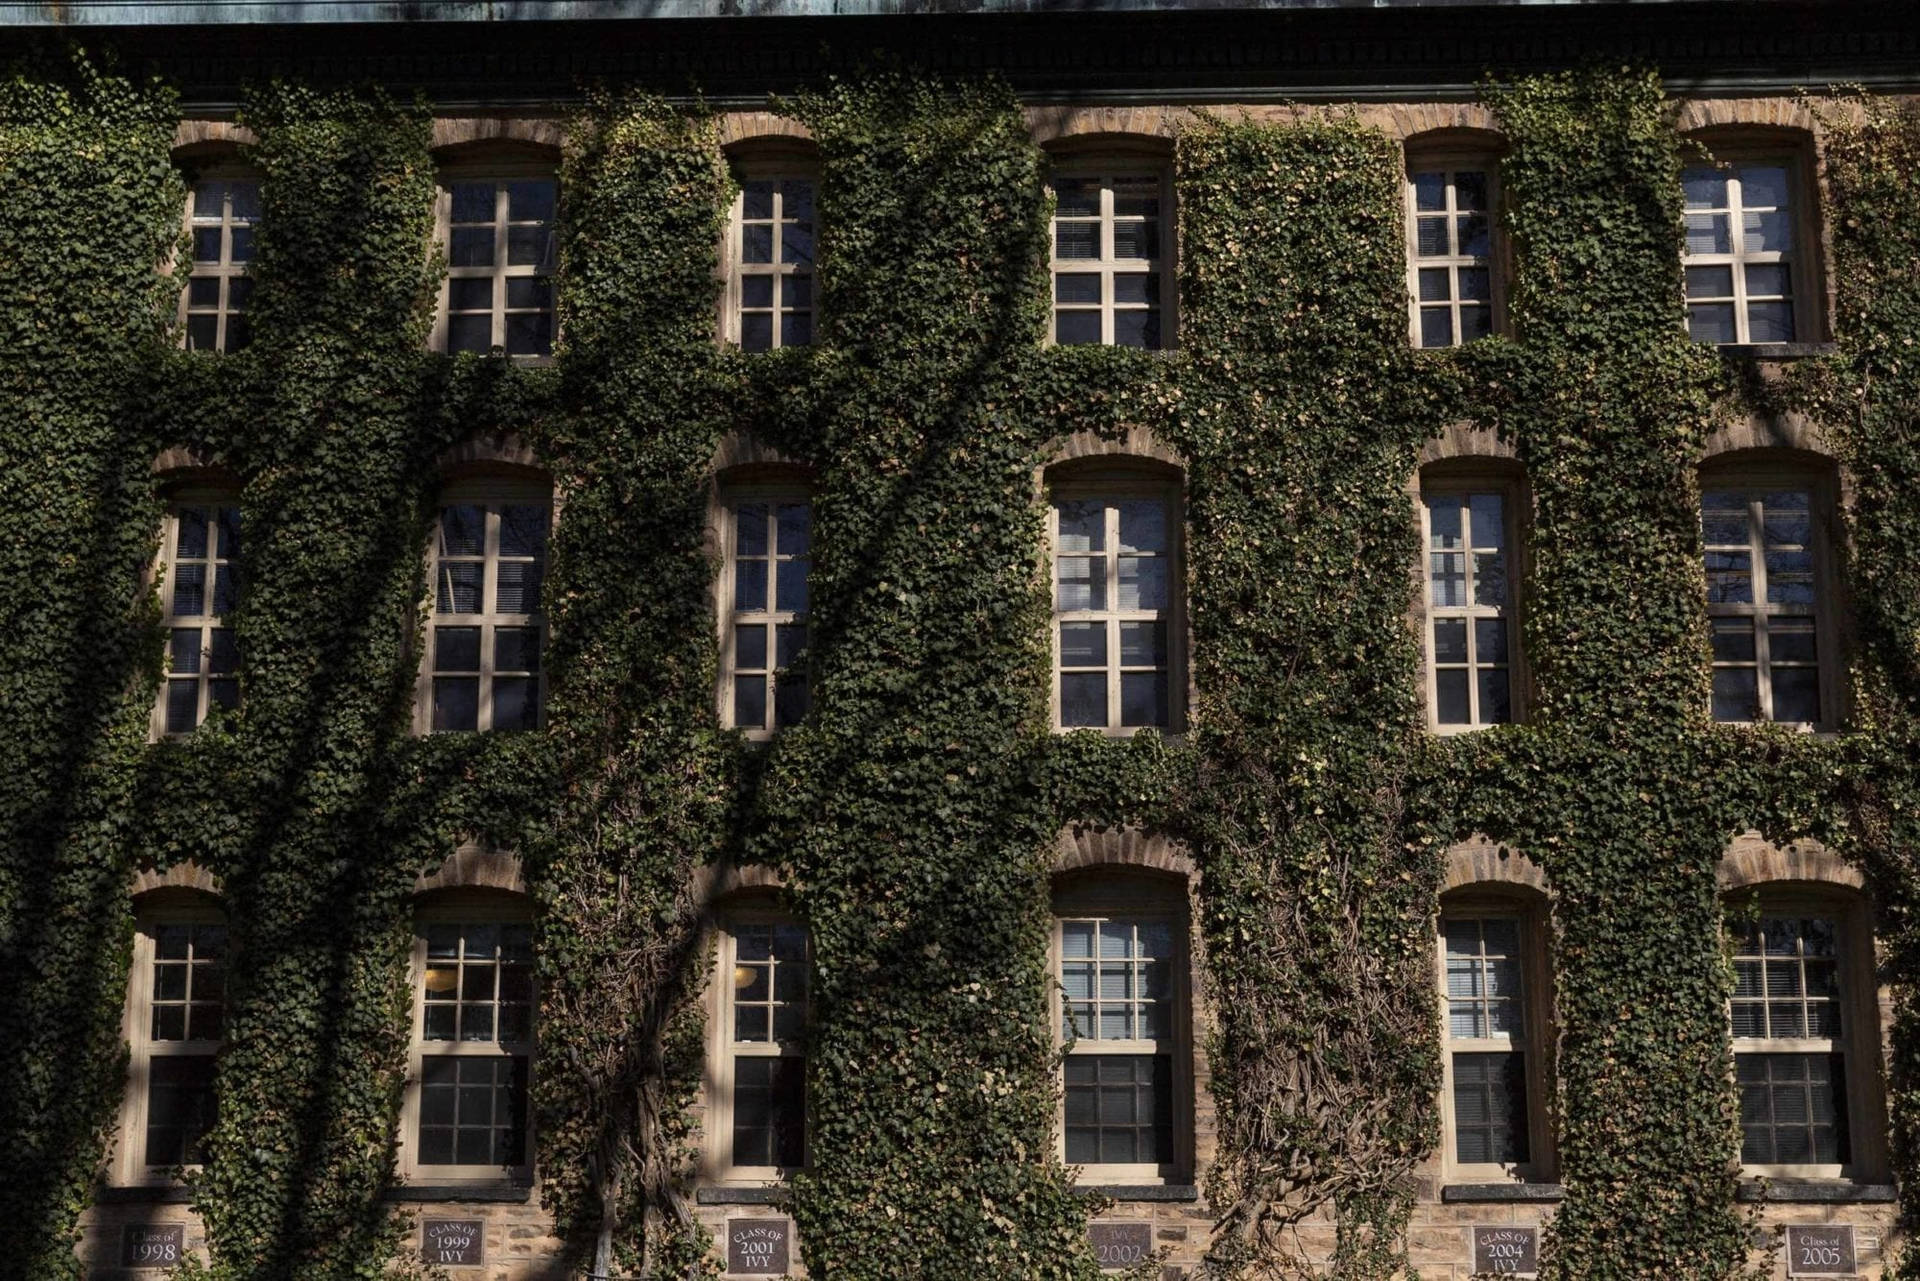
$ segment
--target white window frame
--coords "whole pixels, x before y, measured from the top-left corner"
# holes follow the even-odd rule
[[[1757,344],[1751,339],[1744,266],[1787,262],[1794,332],[1793,344],[1818,342],[1821,282],[1817,259],[1821,248],[1813,215],[1813,176],[1805,148],[1784,140],[1735,140],[1717,144],[1710,136],[1694,140],[1713,152],[1710,160],[1687,164],[1685,168],[1718,168],[1728,171],[1729,254],[1693,254],[1682,244],[1683,323],[1691,333],[1690,304],[1694,301],[1684,288],[1686,267],[1729,266],[1732,277],[1736,340],[1726,346],[1775,345],[1772,341]],[[1788,225],[1794,241],[1791,251],[1744,252],[1745,230],[1739,172],[1740,167],[1783,167],[1788,180]]]
[[[1524,659],[1521,624],[1525,563],[1521,553],[1524,505],[1529,499],[1520,477],[1503,472],[1432,469],[1422,473],[1416,500],[1420,537],[1421,648],[1423,657],[1427,729],[1438,735],[1470,733],[1500,724],[1521,724],[1526,720],[1527,670]],[[1431,499],[1452,499],[1463,502],[1473,494],[1496,494],[1501,496],[1507,579],[1507,604],[1499,608],[1474,604],[1474,562],[1470,522],[1463,516],[1463,555],[1466,561],[1465,606],[1438,607],[1433,601]],[[1439,668],[1435,651],[1434,622],[1445,618],[1466,621],[1470,722],[1444,725],[1439,718],[1438,693]],[[1476,620],[1504,617],[1507,643],[1509,718],[1508,722],[1482,721],[1477,674],[1479,668]]]
[[[430,350],[446,355],[449,343],[451,282],[456,279],[492,279],[492,350],[505,350],[507,331],[507,281],[511,278],[536,278],[544,274],[553,282],[550,303],[550,349],[548,355],[522,354],[508,357],[517,364],[549,365],[560,340],[557,292],[559,273],[559,177],[554,164],[531,159],[505,159],[494,162],[450,165],[436,174],[435,243],[450,257],[451,242],[452,186],[457,183],[491,183],[495,184],[494,263],[487,267],[460,267],[449,264],[439,289],[430,341]],[[509,265],[508,183],[529,180],[550,180],[555,186],[555,218],[549,229],[550,260],[544,263]]]
[[[1414,148],[1408,152],[1403,180],[1403,204],[1407,284],[1410,313],[1410,341],[1417,350],[1444,350],[1448,348],[1426,348],[1422,340],[1419,271],[1423,268],[1447,268],[1452,296],[1449,305],[1454,347],[1466,345],[1461,336],[1459,269],[1485,267],[1489,274],[1489,335],[1506,333],[1506,277],[1504,243],[1500,224],[1501,198],[1499,158],[1491,152],[1471,150],[1429,150]],[[1487,182],[1488,253],[1484,260],[1459,253],[1455,174],[1462,172],[1484,172]],[[1417,205],[1414,180],[1415,174],[1445,172],[1449,254],[1424,258],[1419,254]]]
[[[1056,1158],[1066,1162],[1065,1062],[1075,1056],[1168,1056],[1171,1064],[1171,1161],[1158,1164],[1090,1163],[1074,1167],[1076,1183],[1089,1186],[1180,1185],[1191,1180],[1195,1160],[1193,1051],[1197,1041],[1192,993],[1193,957],[1190,914],[1184,891],[1170,882],[1118,868],[1082,874],[1054,892],[1050,940],[1050,1024],[1055,1047],[1061,1051],[1054,1125]],[[1065,923],[1092,920],[1168,924],[1175,942],[1169,1000],[1170,1040],[1078,1040],[1068,1047],[1063,976]]]
[[[541,588],[552,565],[552,548],[558,502],[550,482],[497,476],[448,482],[435,503],[425,556],[428,588],[425,604],[426,619],[416,679],[414,729],[416,734],[492,732],[495,628],[534,627],[540,631],[540,669],[535,676],[539,713],[534,729],[545,727],[547,716],[549,653],[551,638],[544,609],[530,614],[505,614],[495,611],[498,579],[500,506],[545,506],[549,512]],[[483,549],[482,612],[474,614],[437,614],[441,510],[446,508],[471,505],[486,508],[486,528]],[[481,629],[479,673],[452,673],[478,676],[479,704],[475,731],[436,731],[433,726],[433,683],[436,670],[434,626],[443,618],[448,626],[473,626]]]
[[[153,1060],[162,1057],[215,1056],[225,1041],[219,1040],[156,1041],[151,1033],[156,953],[153,931],[163,925],[229,925],[227,916],[215,899],[196,893],[178,894],[168,891],[138,906],[122,1031],[130,1051],[126,1087],[119,1115],[119,1134],[112,1166],[115,1186],[173,1186],[179,1182],[173,1172],[176,1167],[146,1165],[144,1158],[149,1107],[149,1080]],[[231,934],[224,968],[230,978],[232,966]],[[198,1164],[178,1168],[195,1170]]]
[[[536,968],[532,981],[528,1037],[524,1042],[424,1040],[427,926],[437,924],[480,925],[533,925],[531,906],[517,895],[481,892],[454,892],[433,897],[416,907],[409,965],[410,1020],[406,1078],[400,1113],[401,1138],[397,1171],[403,1180],[430,1185],[488,1183],[532,1184],[534,1174],[537,1129],[532,1101],[535,1075],[539,1069],[537,1050],[540,992]],[[524,1057],[527,1063],[525,1085],[528,1096],[523,1152],[525,1159],[520,1166],[424,1164],[419,1161],[419,1130],[424,1058],[449,1056],[492,1058]]]
[[[255,254],[257,258],[257,232],[261,219],[249,220],[234,218],[230,190],[223,195],[221,216],[217,221],[200,219],[196,213],[196,189],[199,184],[247,182],[262,187],[262,175],[234,161],[212,165],[194,174],[188,188],[183,224],[189,242],[185,253],[189,282],[181,291],[177,312],[180,347],[188,348],[188,316],[213,314],[217,317],[215,347],[195,349],[228,354],[230,318],[248,311],[249,307],[234,308],[231,299],[232,281],[249,277],[252,257],[242,264],[232,260],[232,229],[245,226],[256,231]],[[192,242],[195,229],[213,226],[221,228],[221,251],[218,263],[195,262]],[[191,282],[192,278],[211,278],[219,280],[219,301],[212,310],[191,306]]]
[[[219,565],[227,565],[237,604],[241,584],[239,563],[231,560],[222,544],[217,512],[225,508],[240,509],[240,496],[233,487],[205,484],[192,484],[179,487],[168,496],[156,568],[162,628],[166,635],[166,665],[150,720],[150,740],[191,735],[193,730],[170,732],[166,726],[170,685],[176,678],[171,669],[172,631],[196,626],[201,632],[201,669],[197,679],[197,706],[194,730],[204,723],[211,708],[211,634],[230,627],[224,616],[212,612]],[[183,509],[205,509],[216,518],[209,523],[208,578],[205,587],[205,601],[209,612],[198,615],[174,615],[173,608],[175,580],[178,563],[178,518]],[[241,678],[239,664],[231,677],[238,683]]]
[[[1057,178],[1100,183],[1099,255],[1098,259],[1065,259],[1058,257],[1057,214],[1048,220],[1049,286],[1047,345],[1057,345],[1057,277],[1062,274],[1098,274],[1101,278],[1101,300],[1097,309],[1101,319],[1101,346],[1115,346],[1115,311],[1120,310],[1151,310],[1147,305],[1115,305],[1113,277],[1117,274],[1149,274],[1158,278],[1160,325],[1159,342],[1145,351],[1175,351],[1179,344],[1178,226],[1172,168],[1163,158],[1141,154],[1068,156],[1053,163],[1049,179],[1049,195]],[[1159,184],[1159,259],[1116,259],[1114,247],[1114,181],[1144,179]],[[1095,311],[1089,306],[1072,306],[1070,310]]]
[[[1552,1182],[1557,1170],[1557,1153],[1548,1100],[1556,1079],[1550,1057],[1553,1038],[1546,1033],[1552,1010],[1545,902],[1531,895],[1511,895],[1470,887],[1444,896],[1436,922],[1435,950],[1443,1070],[1441,1100],[1444,1164],[1449,1182]],[[1446,923],[1456,921],[1512,920],[1517,923],[1520,954],[1522,1034],[1458,1039],[1451,1034]],[[1454,1056],[1458,1053],[1515,1053],[1523,1054],[1529,1155],[1525,1162],[1464,1163],[1458,1156],[1458,1133],[1454,1089]]]
[[[1737,1121],[1737,1058],[1744,1054],[1839,1054],[1843,1057],[1849,1160],[1841,1164],[1740,1164],[1743,1177],[1875,1181],[1885,1178],[1887,1163],[1880,1018],[1870,913],[1862,896],[1815,885],[1776,884],[1759,887],[1756,899],[1759,917],[1816,917],[1835,922],[1841,1034],[1838,1038],[1732,1038]],[[1732,1001],[1725,1010],[1731,1035]],[[1736,940],[1729,938],[1730,954]]]
[[[733,1124],[736,1060],[743,1057],[799,1059],[803,1073],[811,1074],[809,1045],[778,1041],[742,1042],[734,1040],[734,974],[737,964],[737,931],[744,926],[788,926],[801,928],[807,936],[807,964],[811,972],[814,964],[811,934],[797,917],[771,904],[737,907],[723,913],[715,930],[714,994],[708,1035],[709,1093],[704,1138],[705,1163],[704,1182],[739,1186],[779,1186],[808,1167],[812,1158],[812,1116],[809,1108],[803,1140],[803,1164],[799,1167],[739,1165],[733,1163]],[[814,983],[810,972],[808,984],[807,1026],[811,1029],[814,1010]]]
[[[1712,721],[1717,724],[1775,723],[1815,733],[1835,733],[1842,722],[1844,703],[1842,688],[1847,666],[1841,660],[1836,594],[1838,581],[1833,546],[1837,510],[1834,478],[1823,468],[1762,461],[1745,462],[1711,460],[1699,470],[1696,516],[1704,513],[1704,494],[1709,491],[1744,491],[1750,494],[1799,491],[1808,494],[1814,600],[1811,609],[1817,653],[1820,713],[1818,722]],[[1769,619],[1775,616],[1798,617],[1808,613],[1803,608],[1767,603],[1764,537],[1758,522],[1753,521],[1750,498],[1748,549],[1752,566],[1753,604],[1708,603],[1709,650],[1713,620],[1721,617],[1754,620],[1756,687],[1761,710],[1770,718],[1772,711]],[[1702,573],[1706,546],[1703,534]]]
[[[784,348],[781,317],[789,312],[805,310],[810,319],[808,347],[820,343],[820,167],[816,161],[797,153],[750,156],[732,162],[737,184],[729,210],[721,263],[723,280],[720,339],[734,348],[742,344],[745,276],[770,276],[775,280],[770,351]],[[792,264],[782,262],[784,196],[779,184],[788,181],[803,181],[813,184],[813,249],[810,263]],[[774,240],[771,264],[747,264],[744,260],[744,183],[751,181],[769,181],[775,184],[773,218]],[[810,300],[806,309],[782,307],[794,277],[806,277],[810,283]]]
[[[1091,730],[1109,737],[1129,737],[1146,731],[1175,736],[1185,732],[1187,704],[1186,568],[1185,557],[1186,532],[1183,485],[1176,475],[1119,466],[1111,468],[1075,469],[1045,481],[1048,587],[1050,610],[1048,647],[1051,658],[1050,685],[1051,724],[1056,733]],[[1158,501],[1164,505],[1168,545],[1166,550],[1168,602],[1164,610],[1122,610],[1118,604],[1118,572],[1117,503],[1126,500]],[[1098,501],[1106,504],[1105,607],[1097,610],[1061,610],[1058,605],[1059,529],[1057,501]],[[1167,721],[1165,725],[1124,726],[1122,720],[1119,624],[1123,622],[1163,622],[1167,635]],[[1060,624],[1100,622],[1107,626],[1107,726],[1067,726],[1062,722]]]
[[[777,562],[780,558],[773,511],[780,505],[807,505],[811,530],[814,496],[811,487],[797,479],[785,482],[722,484],[720,491],[722,565],[718,585],[719,662],[716,695],[721,727],[739,729],[749,740],[766,741],[781,733],[776,710],[776,628],[782,624],[807,626],[809,648],[814,640],[811,624],[812,584],[808,585],[808,613],[776,609]],[[746,611],[735,608],[736,577],[738,572],[737,511],[742,504],[766,504],[769,508],[768,593],[766,610]],[[765,625],[768,629],[766,684],[766,724],[759,728],[735,726],[736,625]],[[802,663],[811,698],[811,671]],[[807,558],[811,577],[812,537]]]

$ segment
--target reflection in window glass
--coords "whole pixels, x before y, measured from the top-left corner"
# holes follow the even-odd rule
[[[1512,719],[1511,652],[1515,643],[1505,494],[1499,492],[1450,492],[1423,496],[1428,541],[1428,637],[1434,723],[1441,727],[1471,727],[1505,723]]]
[[[1526,1056],[1529,1047],[1521,948],[1522,927],[1518,917],[1449,917],[1442,921],[1445,949],[1448,1048],[1452,1081],[1455,1158],[1459,1164],[1519,1164],[1530,1160],[1529,1111]]]
[[[1811,494],[1805,490],[1705,489],[1702,493],[1702,522],[1713,667],[1712,717],[1725,722],[1772,721],[1810,725],[1822,723],[1818,630],[1819,593],[1815,575]]]
[[[731,932],[732,969],[727,1003],[728,1041],[732,1072],[731,1164],[736,1167],[797,1169],[805,1164],[805,1041],[810,981],[810,960],[805,929],[789,922],[736,923]]]
[[[502,351],[512,357],[539,359],[551,355],[554,319],[554,277],[557,255],[555,228],[557,185],[553,179],[528,177],[456,181],[448,187],[448,275],[446,299],[446,349],[449,353]]]
[[[1173,1162],[1173,1055],[1179,1042],[1174,968],[1180,956],[1174,923],[1158,918],[1091,917],[1059,920],[1059,980],[1062,991],[1061,1035],[1068,1048],[1063,1074],[1065,1158],[1069,1164],[1165,1165]]]
[[[1493,332],[1492,228],[1487,169],[1429,169],[1410,174],[1413,205],[1412,221],[1417,346],[1430,348],[1460,345]]]
[[[1752,163],[1721,168],[1701,166],[1686,169],[1683,176],[1686,206],[1685,286],[1690,334],[1697,340],[1719,344],[1795,342],[1793,213],[1789,169],[1783,164]]]
[[[240,512],[234,504],[179,504],[171,509],[163,539],[163,622],[168,636],[168,673],[161,692],[161,724],[166,735],[185,734],[198,727],[213,707],[236,708],[239,700],[239,653],[235,634],[225,620],[236,604],[239,588]]]
[[[1056,203],[1053,231],[1054,342],[1062,345],[1088,344],[1157,349],[1170,345],[1163,321],[1163,199],[1160,175],[1059,176],[1052,182]]]
[[[814,180],[806,176],[754,177],[743,182],[735,207],[732,285],[737,308],[736,333],[741,348],[751,352],[813,343],[814,288]]]
[[[473,502],[443,506],[436,524],[434,551],[434,616],[430,639],[431,723],[433,731],[532,729],[541,724],[543,624],[540,607],[550,509],[545,503]]]
[[[1116,729],[1170,726],[1175,577],[1173,512],[1164,495],[1057,497],[1053,504],[1057,689],[1059,726]]]
[[[1771,915],[1740,930],[1734,948],[1735,986],[1732,1017],[1742,1132],[1742,1161],[1754,1165],[1842,1165],[1850,1159],[1847,1128],[1845,1054],[1841,996],[1839,931],[1832,918]]]
[[[247,311],[253,282],[248,273],[254,254],[254,234],[260,218],[259,182],[250,180],[208,180],[194,184],[189,211],[191,266],[184,301],[184,343],[189,350],[235,352],[248,345],[249,335]]]
[[[805,498],[771,498],[738,500],[732,505],[731,599],[723,677],[730,700],[731,726],[754,732],[764,732],[800,723],[810,707],[810,694],[806,666],[811,509]]]

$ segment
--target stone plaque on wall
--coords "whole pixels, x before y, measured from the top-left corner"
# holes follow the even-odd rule
[[[789,1222],[784,1219],[735,1219],[727,1222],[727,1271],[731,1274],[781,1276],[789,1269]]]
[[[131,1268],[165,1268],[175,1266],[182,1262],[185,1252],[185,1225],[155,1225],[133,1224],[123,1228],[123,1266]]]
[[[428,1263],[438,1265],[475,1266],[484,1264],[484,1222],[477,1220],[424,1219],[422,1225],[422,1253]]]
[[[1104,1269],[1114,1269],[1132,1266],[1144,1261],[1152,1254],[1152,1233],[1150,1224],[1143,1222],[1095,1223],[1089,1226],[1090,1240],[1099,1266]]]
[[[1530,1227],[1490,1225],[1473,1227],[1473,1266],[1476,1273],[1523,1276],[1538,1272],[1538,1228]]]
[[[1787,1258],[1788,1277],[1853,1276],[1857,1271],[1853,1226],[1847,1225],[1790,1225],[1786,1228]]]

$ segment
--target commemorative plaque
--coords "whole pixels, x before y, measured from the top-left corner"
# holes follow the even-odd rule
[[[737,1219],[727,1223],[727,1270],[729,1274],[756,1276],[764,1275],[783,1276],[789,1268],[789,1222],[784,1219]]]
[[[1473,1226],[1473,1267],[1476,1274],[1525,1276],[1538,1273],[1538,1229],[1533,1227],[1497,1226]]]
[[[166,1268],[181,1264],[185,1251],[185,1225],[153,1225],[137,1224],[125,1226],[123,1230],[123,1266],[130,1268]]]
[[[476,1266],[485,1262],[483,1221],[473,1220],[425,1219],[422,1225],[422,1252],[427,1262],[437,1265]]]
[[[1090,1240],[1099,1266],[1105,1270],[1129,1267],[1147,1260],[1152,1252],[1151,1224],[1142,1222],[1094,1223],[1089,1226]]]
[[[1854,1230],[1850,1225],[1790,1225],[1786,1228],[1787,1272],[1789,1277],[1853,1276],[1857,1271]]]

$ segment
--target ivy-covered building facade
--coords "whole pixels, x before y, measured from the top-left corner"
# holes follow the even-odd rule
[[[1920,26],[1906,5],[1785,3],[976,7],[598,2],[567,5],[2,5],[0,479],[14,527],[0,554],[23,615],[0,642],[0,1126],[8,1277],[926,1280],[1920,1277],[1911,1249],[1920,921],[1920,85]]]

